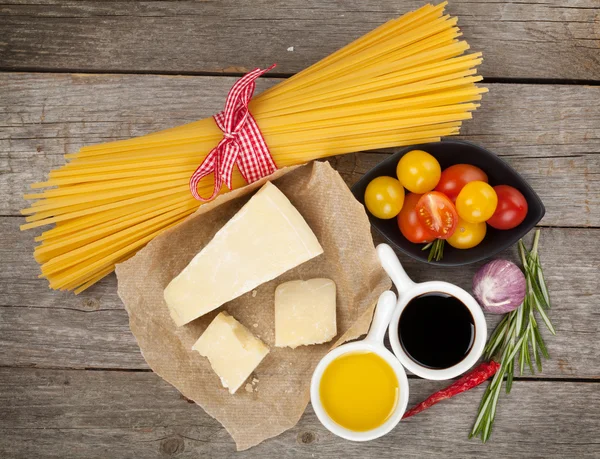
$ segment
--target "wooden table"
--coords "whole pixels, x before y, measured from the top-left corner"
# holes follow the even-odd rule
[[[332,436],[320,425],[310,407],[295,428],[238,455],[225,429],[148,369],[128,328],[128,318],[117,295],[114,274],[79,296],[49,290],[32,258],[34,232],[19,233],[19,210],[26,205],[21,196],[29,182],[42,180],[50,169],[63,163],[63,154],[88,144],[135,136],[208,116],[219,110],[233,80],[248,69],[278,62],[277,73],[259,83],[263,88],[298,71],[383,22],[420,5],[422,0],[337,1],[293,0],[286,2],[104,1],[15,0],[0,3],[0,234],[0,458],[124,458],[435,457],[600,457],[600,281],[600,4],[598,0],[452,1],[450,12],[457,15],[472,49],[484,51],[485,62],[480,69],[490,90],[473,120],[465,123],[462,137],[489,147],[516,168],[542,197],[547,209],[542,232],[541,252],[554,306],[550,313],[558,333],[555,338],[544,333],[552,357],[540,375],[518,377],[511,395],[501,397],[494,434],[487,445],[467,438],[483,387],[446,402],[399,426],[390,435],[367,444],[354,444]],[[407,270],[416,280],[443,279],[467,288],[478,265],[457,269],[429,268],[403,257]],[[368,152],[331,159],[349,185],[390,152]],[[446,383],[411,379],[411,405]],[[516,259],[514,249],[502,255]]]

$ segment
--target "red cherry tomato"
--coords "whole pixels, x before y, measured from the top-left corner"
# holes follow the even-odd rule
[[[479,181],[488,182],[488,178],[485,172],[479,168],[475,166],[467,164],[456,164],[445,169],[442,173],[438,184],[435,188],[435,190],[444,194],[454,202],[462,189],[467,183],[474,181]]]
[[[494,187],[496,193],[498,198],[498,202],[497,207],[492,217],[487,220],[487,223],[494,228],[501,230],[506,230],[514,228],[523,222],[528,212],[528,205],[526,200],[522,193],[513,187],[506,185],[499,185]]]
[[[417,214],[420,221],[439,239],[448,239],[454,232],[458,222],[458,215],[454,205],[447,196],[439,192],[433,191],[424,194],[419,200],[417,204]]]
[[[404,204],[397,218],[399,228],[405,238],[411,242],[416,243],[429,243],[435,239],[435,235],[430,232],[420,221],[417,215],[416,206],[422,195],[413,193],[410,193],[405,196]]]

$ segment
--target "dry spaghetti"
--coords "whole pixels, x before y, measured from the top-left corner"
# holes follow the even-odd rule
[[[249,107],[279,168],[312,160],[351,152],[437,141],[442,137],[458,134],[462,121],[469,119],[486,89],[475,84],[482,79],[475,72],[482,60],[481,53],[465,54],[469,46],[460,36],[456,18],[445,15],[443,3],[436,6],[428,5],[388,22],[310,67],[256,96]],[[47,182],[32,184],[33,189],[48,188],[42,192],[25,195],[26,199],[37,200],[21,213],[27,215],[23,230],[50,224],[56,225],[36,238],[35,257],[52,288],[74,290],[79,293],[111,272],[116,264],[132,256],[150,240],[194,212],[200,204],[191,195],[188,188],[189,177],[224,135],[212,117],[137,138],[84,147],[79,152],[66,155],[67,164],[50,172]],[[210,195],[214,181],[209,175],[198,186],[199,195]],[[237,188],[246,184],[238,170],[234,169],[232,185]]]

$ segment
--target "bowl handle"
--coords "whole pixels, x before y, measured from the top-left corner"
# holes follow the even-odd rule
[[[371,341],[379,343],[377,344],[382,344],[387,329],[397,302],[396,295],[391,291],[385,291],[380,295],[371,324],[369,333],[365,339]]]
[[[382,266],[395,285],[399,295],[400,296],[410,290],[415,284],[408,276],[406,273],[393,249],[388,244],[379,244],[376,249]]]

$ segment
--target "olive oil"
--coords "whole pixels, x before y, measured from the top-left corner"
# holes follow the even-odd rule
[[[324,371],[320,384],[320,398],[323,406],[330,418],[344,428],[358,432],[369,431],[385,423],[395,410],[399,395],[399,385],[395,372],[385,360],[373,352],[351,352],[340,356],[333,360]]]

